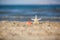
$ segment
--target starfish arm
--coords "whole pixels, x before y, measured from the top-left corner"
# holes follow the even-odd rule
[[[33,20],[35,19],[30,19]]]

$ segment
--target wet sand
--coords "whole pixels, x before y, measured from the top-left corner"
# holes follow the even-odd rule
[[[0,21],[0,40],[60,40],[60,22],[53,22],[45,21],[39,23],[41,24],[35,24],[27,25],[26,22],[12,21]]]

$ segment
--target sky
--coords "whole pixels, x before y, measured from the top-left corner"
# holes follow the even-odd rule
[[[19,4],[60,4],[60,0],[0,0],[0,4],[6,5],[5,4],[9,5],[10,4],[14,5]]]

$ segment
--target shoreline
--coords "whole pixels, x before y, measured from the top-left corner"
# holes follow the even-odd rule
[[[20,21],[16,20],[18,21],[14,20],[12,21],[6,20],[2,20],[4,21],[0,21],[1,22],[5,21],[6,22],[29,22],[27,21]],[[38,21],[41,22],[60,22],[60,21],[51,21],[48,20],[44,21]],[[32,19],[31,22],[33,22]]]

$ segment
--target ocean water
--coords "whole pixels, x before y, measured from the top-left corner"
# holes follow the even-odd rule
[[[38,17],[60,17],[60,5],[0,5],[0,20],[29,20],[33,16],[37,15]],[[8,18],[5,17],[7,16]],[[15,16],[13,17],[13,16]],[[16,17],[18,17],[16,18]],[[21,17],[20,16],[21,16]],[[15,18],[14,18],[15,17]],[[19,18],[20,17],[20,18]],[[29,18],[29,19],[28,18]]]

